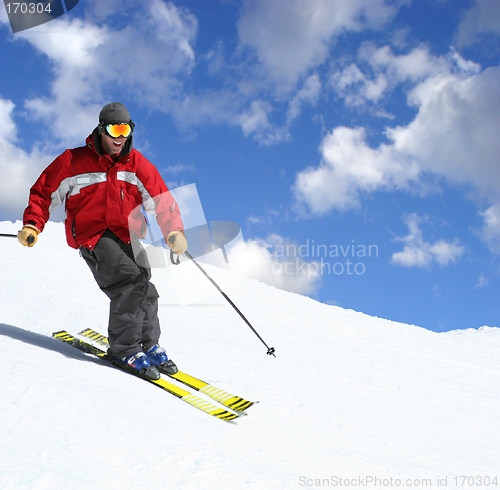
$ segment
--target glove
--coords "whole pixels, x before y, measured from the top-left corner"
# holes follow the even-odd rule
[[[168,234],[166,242],[173,252],[180,255],[187,251],[188,246],[187,241],[185,236],[182,232],[178,231],[173,231]]]
[[[37,239],[39,233],[41,233],[35,226],[31,225],[25,225],[18,233],[17,237],[19,242],[24,246],[31,247],[36,243]]]

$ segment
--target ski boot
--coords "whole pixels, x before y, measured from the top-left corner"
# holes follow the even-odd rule
[[[157,367],[159,371],[164,373],[170,375],[176,374],[178,371],[177,367],[173,361],[169,359],[164,349],[157,344],[156,344],[146,351],[147,358],[152,365]]]
[[[136,371],[141,375],[146,378],[152,380],[157,380],[161,378],[160,374],[158,370],[155,366],[151,364],[147,356],[141,351],[137,353],[122,359],[117,360],[129,366]]]

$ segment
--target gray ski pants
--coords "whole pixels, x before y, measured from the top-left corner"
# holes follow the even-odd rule
[[[92,251],[81,246],[80,253],[90,268],[99,287],[110,299],[108,331],[111,353],[120,358],[124,358],[143,350],[145,351],[157,343],[160,335],[160,327],[157,313],[158,305],[157,301],[159,296],[155,287],[150,281],[151,277],[150,268],[139,266],[135,260],[131,245],[125,243],[108,230],[101,237]],[[148,265],[145,258],[141,257],[140,263]]]

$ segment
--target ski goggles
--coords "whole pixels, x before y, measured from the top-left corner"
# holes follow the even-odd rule
[[[105,125],[105,130],[106,134],[112,138],[117,138],[121,137],[128,138],[133,132],[134,125],[131,121],[130,123],[112,124]]]

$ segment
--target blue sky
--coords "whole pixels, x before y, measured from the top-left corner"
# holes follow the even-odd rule
[[[171,188],[195,183],[207,219],[234,221],[240,225],[245,243],[230,258],[235,270],[268,283],[328,303],[438,331],[498,325],[500,231],[500,4],[495,0],[237,0],[134,1],[82,0],[69,14],[44,25],[13,35],[3,6],[0,13],[0,220],[20,220],[30,188],[40,173],[65,148],[79,146],[96,125],[101,106],[116,99],[128,106],[136,126],[134,145],[156,165]]]

